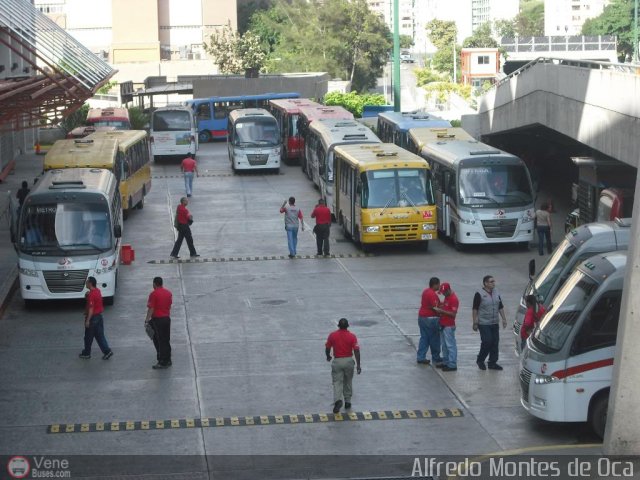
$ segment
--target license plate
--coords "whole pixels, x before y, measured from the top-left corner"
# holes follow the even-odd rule
[[[422,234],[421,237],[422,240],[431,240],[433,239],[433,235],[431,234]]]

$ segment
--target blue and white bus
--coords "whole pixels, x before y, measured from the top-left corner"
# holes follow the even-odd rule
[[[447,128],[451,127],[450,122],[425,112],[411,112],[407,113],[395,112],[381,112],[378,114],[377,127],[377,134],[381,141],[387,143],[394,143],[399,146],[406,149],[410,150],[410,142],[409,129],[426,127],[431,128]]]

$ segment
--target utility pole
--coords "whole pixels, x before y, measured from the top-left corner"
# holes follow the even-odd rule
[[[457,68],[456,47],[456,39],[454,36],[453,47],[453,84],[457,83]]]
[[[393,49],[394,53],[393,64],[393,82],[394,104],[394,112],[401,112],[400,66],[400,52],[399,29],[400,22],[399,21],[399,0],[393,0]]]
[[[637,65],[639,61],[638,50],[638,41],[639,43],[638,34],[638,0],[635,0],[634,15],[634,34],[633,63]]]

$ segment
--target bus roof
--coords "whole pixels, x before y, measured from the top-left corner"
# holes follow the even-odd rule
[[[266,109],[260,108],[248,108],[244,109],[236,109],[229,113],[229,120],[232,122],[238,121],[237,120],[249,117],[255,117],[270,118],[275,121],[275,117],[269,113]]]
[[[333,145],[351,143],[381,143],[380,140],[369,128],[354,120],[321,119],[310,123],[310,130],[317,133],[326,147]]]
[[[503,163],[518,164],[524,164],[522,160],[513,155],[496,148],[474,140],[445,140],[441,139],[427,144],[421,150],[421,155],[430,158],[436,159],[440,162],[453,166],[464,160],[473,159],[482,159],[488,157],[494,160],[499,160]]]
[[[418,127],[420,128],[410,128],[409,133],[410,137],[417,146],[420,151],[426,144],[440,141],[463,140],[474,140],[474,138],[463,129],[458,127],[452,128]]]
[[[152,115],[156,113],[156,112],[171,111],[184,111],[191,112],[192,110],[191,108],[185,105],[175,104],[170,104],[172,105],[168,105],[161,107],[159,107],[154,110],[153,109]]]
[[[184,103],[189,104],[208,102],[230,102],[246,100],[265,100],[276,99],[299,98],[300,94],[297,92],[287,92],[283,93],[271,93],[230,96],[217,96],[206,98],[199,98],[191,100],[188,100]]]
[[[314,101],[306,98],[291,98],[287,99],[275,99],[269,100],[269,103],[272,108],[285,111],[289,113],[296,114],[299,112],[300,107],[321,106],[321,105]]]
[[[117,139],[119,143],[119,147],[120,151],[126,151],[134,144],[147,137],[147,132],[143,130],[116,130],[112,131],[96,132],[86,137],[87,139],[106,138]]]
[[[627,251],[615,251],[607,253],[595,255],[582,262],[577,268],[584,274],[588,276],[598,283],[602,283],[616,273],[624,276],[625,269],[627,261]]]
[[[114,107],[110,107],[106,108],[92,108],[88,110],[87,117],[87,121],[99,120],[103,119],[114,120],[129,120],[129,113],[126,108]]]
[[[380,120],[388,122],[398,126],[396,127],[401,131],[407,131],[412,128],[425,127],[443,127],[447,128],[451,127],[450,122],[425,112],[380,112],[378,115],[380,124]]]
[[[329,106],[317,105],[319,106],[301,107],[300,110],[300,115],[308,122],[320,119],[327,119],[350,120],[354,119],[353,114],[342,107],[338,106]]]
[[[85,138],[81,139],[76,139],[58,140],[54,144],[48,151],[44,159],[44,170],[87,167],[112,169],[114,165],[114,161],[118,150],[118,140],[114,138]]]
[[[73,168],[69,169],[56,169],[45,172],[32,189],[28,198],[30,203],[37,202],[39,197],[43,197],[43,201],[51,201],[58,198],[62,193],[73,191],[74,195],[81,196],[86,193],[90,194],[99,193],[111,196],[117,185],[117,179],[110,170],[95,168]]]
[[[334,151],[361,171],[389,168],[429,168],[428,163],[422,158],[394,144],[388,143],[382,143],[378,144],[349,144],[337,146]]]

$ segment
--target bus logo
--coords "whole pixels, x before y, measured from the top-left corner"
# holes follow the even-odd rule
[[[424,219],[428,218],[432,218],[433,216],[433,212],[431,211],[424,211],[423,213],[423,217]]]
[[[496,212],[496,216],[503,216],[505,215],[505,211],[502,209],[498,209]]]
[[[25,457],[19,456],[15,456],[10,458],[7,464],[7,470],[11,478],[21,479],[26,477],[30,472],[30,465],[28,461]]]

